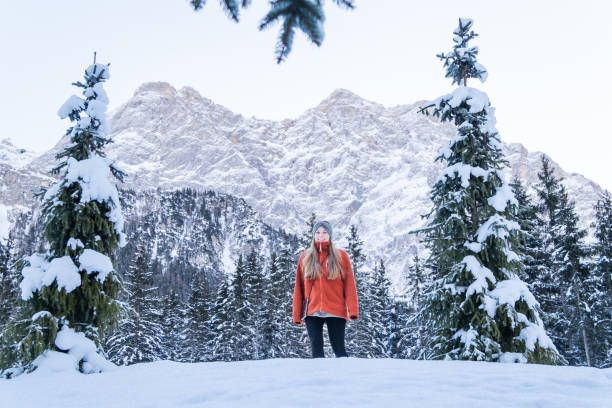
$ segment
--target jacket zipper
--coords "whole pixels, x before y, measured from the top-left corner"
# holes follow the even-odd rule
[[[321,300],[320,311],[323,311],[323,293],[322,276],[322,272],[319,278],[321,291]]]
[[[320,311],[324,312],[323,311],[323,305],[324,293],[322,281],[323,270],[323,266],[322,266],[320,278],[321,294],[321,302]],[[324,258],[324,262],[326,262],[326,258]]]
[[[321,302],[320,306],[319,311],[323,312],[323,303],[324,293],[322,281],[323,269],[323,265],[321,265],[321,273],[319,277],[320,286],[321,294]],[[322,251],[321,241],[320,243],[319,241],[319,253],[323,252]],[[327,257],[325,257],[324,260],[325,263],[327,261]]]

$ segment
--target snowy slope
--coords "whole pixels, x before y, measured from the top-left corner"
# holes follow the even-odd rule
[[[0,243],[3,243],[7,239],[10,229],[15,222],[16,215],[26,211],[31,208],[34,201],[32,192],[40,189],[41,185],[50,181],[50,178],[42,174],[36,169],[27,168],[38,154],[19,148],[13,145],[9,139],[4,139],[0,141]]]
[[[395,288],[402,287],[400,275],[420,245],[417,237],[407,233],[423,224],[420,216],[428,211],[430,187],[440,173],[441,165],[433,161],[439,149],[446,145],[455,132],[454,127],[417,113],[423,102],[388,108],[342,89],[337,90],[319,104],[297,118],[279,122],[243,117],[205,98],[189,86],[178,90],[166,83],[144,83],[128,101],[110,115],[113,143],[107,150],[108,156],[117,159],[120,166],[129,173],[125,186],[139,190],[191,188],[219,191],[242,198],[257,211],[268,225],[301,234],[312,211],[330,221],[334,227],[334,238],[342,248],[350,224],[357,224],[367,255],[384,259]],[[594,205],[602,188],[578,174],[566,174],[553,163],[559,174],[565,177],[568,191],[577,202],[577,210],[585,227],[592,219]],[[529,152],[519,144],[505,144],[504,148],[514,173],[520,175],[528,185],[535,183],[539,166],[539,153]],[[65,139],[18,173],[33,172],[42,175],[54,165],[54,155],[67,143]],[[9,184],[0,175],[0,187],[7,186],[8,200],[0,199],[7,206],[12,205],[25,191],[20,178]]]
[[[83,375],[75,372],[37,372],[10,380],[0,380],[0,392],[3,407],[121,408],[242,407],[405,407],[526,408],[533,407],[610,408],[612,399],[612,369],[601,370],[583,367],[555,367],[539,365],[489,363],[458,361],[422,361],[387,359],[359,359],[351,357],[322,359],[277,359],[235,362],[181,363],[162,361],[124,367],[102,374]]]
[[[25,149],[19,148],[13,145],[9,139],[0,140],[0,163],[10,163],[14,168],[20,169],[26,166],[38,155],[36,152],[32,152]]]

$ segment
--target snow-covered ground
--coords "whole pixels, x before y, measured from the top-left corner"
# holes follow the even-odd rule
[[[163,361],[122,367],[107,373],[85,375],[74,372],[37,372],[10,380],[0,380],[0,406],[5,407],[64,407],[120,408],[125,407],[225,407],[416,407],[420,408],[437,407],[539,407],[612,408],[612,369],[603,370],[581,367],[555,367],[539,365],[489,363],[457,361],[421,361],[386,359],[360,359],[351,357],[319,359],[280,359],[234,362],[215,362],[191,364]]]

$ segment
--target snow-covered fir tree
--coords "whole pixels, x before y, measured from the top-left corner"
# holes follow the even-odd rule
[[[458,133],[436,159],[446,162],[446,167],[435,183],[431,192],[433,207],[429,214],[430,222],[422,231],[430,251],[427,266],[433,267],[434,281],[428,288],[425,303],[428,333],[426,358],[547,363],[553,364],[562,360],[546,333],[538,312],[538,304],[526,285],[518,276],[522,267],[516,250],[520,227],[516,219],[517,201],[503,176],[502,169],[506,164],[495,124],[494,111],[485,92],[467,86],[467,79],[487,80],[487,70],[477,62],[478,47],[467,44],[476,36],[471,19],[461,18],[453,34],[454,47],[451,52],[438,55],[446,68],[446,76],[459,85],[452,93],[439,98],[423,110],[433,109],[433,115],[456,125]]]
[[[545,252],[544,244],[541,238],[544,224],[538,214],[538,206],[532,202],[531,198],[524,187],[520,178],[515,177],[510,184],[513,193],[518,203],[517,210],[517,220],[523,233],[519,245],[520,250],[519,255],[524,266],[522,278],[529,285],[532,292],[538,300],[537,291],[534,291],[532,285],[538,276],[543,275],[546,265],[551,255]],[[545,322],[545,318],[541,316]]]
[[[226,320],[221,322],[217,328],[215,356],[220,359],[237,360],[250,360],[258,358],[258,345],[256,340],[258,336],[256,329],[252,325],[252,318],[249,314],[253,312],[254,299],[247,299],[249,292],[247,288],[247,268],[241,254],[236,264],[236,268],[226,297],[227,301],[222,303]]]
[[[161,341],[163,350],[163,358],[173,361],[180,361],[183,348],[186,340],[183,335],[184,319],[183,306],[175,290],[171,289],[169,293],[164,297],[163,301],[161,321],[162,331],[162,337]]]
[[[212,335],[209,340],[208,347],[213,361],[233,361],[235,347],[234,343],[236,339],[232,333],[233,327],[233,302],[230,284],[226,279],[222,279],[218,287],[210,315],[210,324]]]
[[[564,290],[563,295],[563,307],[568,322],[565,347],[559,349],[572,365],[591,365],[592,323],[590,317],[590,307],[585,301],[590,290],[586,285],[590,276],[590,272],[586,262],[587,248],[584,242],[587,232],[579,227],[579,218],[575,210],[575,203],[569,199],[566,189],[561,184],[559,207],[555,217],[556,223],[553,227],[552,232],[555,242],[555,250],[552,254],[555,272],[560,276]]]
[[[280,251],[280,257],[273,252],[270,259],[269,270],[265,277],[265,286],[262,317],[263,321],[262,334],[264,348],[262,358],[277,358],[298,357],[296,350],[299,345],[300,333],[291,321],[292,309],[293,280],[295,275],[290,272],[293,267],[289,245],[284,245]]]
[[[590,277],[586,285],[589,289],[585,302],[591,309],[590,316],[593,328],[592,345],[593,365],[602,368],[612,367],[612,196],[606,191],[600,198],[595,207],[595,220],[591,226],[594,230],[595,240],[591,248],[593,260]]]
[[[409,326],[409,319],[411,315],[411,311],[405,299],[400,296],[392,298],[392,304],[390,316],[390,327],[389,329],[391,334],[390,349],[390,358],[412,358],[406,345],[412,344],[407,338],[411,330]]]
[[[0,237],[0,371],[11,366],[15,362],[17,351],[14,342],[16,340],[15,335],[12,331],[12,326],[16,323],[14,319],[19,318],[19,313],[22,303],[19,297],[19,292],[18,283],[19,279],[17,269],[14,263],[13,246],[13,237],[10,233],[7,239],[4,243]]]
[[[185,310],[185,317],[181,337],[184,339],[180,356],[181,361],[193,362],[206,361],[210,359],[210,350],[208,346],[212,334],[210,331],[210,309],[211,305],[209,284],[196,275],[192,281],[190,295]]]
[[[391,330],[392,322],[392,318],[391,314],[393,305],[390,296],[390,290],[391,286],[390,282],[386,276],[386,269],[383,261],[381,258],[376,265],[373,272],[370,293],[370,313],[372,326],[370,326],[371,339],[370,343],[373,350],[373,356],[378,358],[387,357],[391,357],[392,339],[392,334]]]
[[[549,160],[542,154],[541,159],[541,170],[537,173],[538,183],[534,186],[538,199],[536,204],[538,220],[540,220],[532,231],[533,243],[533,265],[528,263],[527,273],[530,287],[538,300],[543,311],[542,316],[546,329],[554,343],[563,350],[569,323],[563,301],[564,294],[560,276],[556,271],[554,265],[554,258],[550,255],[555,252],[555,239],[553,235],[553,227],[556,223],[561,191],[561,180],[555,176]],[[528,249],[526,255],[531,254]]]
[[[403,295],[406,300],[396,306],[405,308],[404,326],[399,334],[399,342],[398,346],[402,358],[407,358],[416,359],[421,358],[424,351],[424,345],[425,325],[424,312],[421,306],[423,299],[423,289],[429,282],[426,277],[422,262],[417,254],[415,254],[405,276],[407,289]]]
[[[259,359],[268,357],[271,344],[266,342],[265,332],[270,330],[270,320],[266,319],[270,312],[278,312],[276,311],[265,311],[266,306],[264,293],[265,287],[263,272],[263,263],[253,247],[247,256],[245,266],[245,275],[243,292],[244,298],[244,312],[246,328],[252,332],[247,350],[253,350],[256,352],[240,358],[243,359]]]
[[[317,221],[317,217],[315,213],[312,213],[309,219],[306,224],[305,229],[301,237],[300,243],[301,249],[300,247],[300,252],[309,248],[313,239],[313,234],[312,230]]]
[[[293,357],[308,357],[308,348],[303,345],[307,343],[305,330],[303,326],[295,325],[292,320],[292,306],[293,292],[297,266],[297,261],[300,255],[294,253],[288,236],[286,234],[280,245],[277,258],[278,278],[273,280],[273,283],[279,292],[279,300],[281,304],[275,308],[273,322],[274,327],[278,327],[276,347],[281,356],[286,358]]]
[[[0,333],[8,323],[16,303],[19,296],[18,291],[18,282],[13,259],[12,248],[13,250],[13,238],[10,235],[4,242],[0,237]]]
[[[160,303],[157,293],[157,288],[152,283],[152,272],[148,262],[147,251],[145,244],[141,243],[138,248],[127,274],[124,277],[125,296],[124,303],[125,310],[117,331],[110,336],[107,345],[107,351],[110,358],[115,364],[128,365],[135,363],[155,361],[164,358],[162,342],[162,325]]]
[[[537,203],[539,223],[534,230],[534,261],[536,268],[532,268],[531,287],[541,303],[545,325],[558,349],[572,365],[590,364],[591,355],[590,346],[592,339],[592,326],[588,304],[583,301],[589,292],[588,283],[590,274],[586,259],[588,250],[583,242],[586,231],[578,227],[578,217],[575,211],[574,204],[569,198],[560,178],[556,176],[549,159],[541,155],[541,169],[538,173],[538,182],[535,187],[539,202]]]
[[[282,302],[286,300],[283,296],[282,288],[278,286],[283,277],[279,273],[278,261],[276,253],[272,252],[270,259],[268,273],[264,276],[263,287],[261,334],[262,344],[261,343],[262,358],[274,358],[280,356],[279,344],[284,341],[277,336],[283,332],[283,320],[277,318],[283,309],[284,304]]]
[[[48,253],[36,253],[25,259],[20,286],[22,299],[28,300],[27,315],[14,329],[23,335],[18,343],[19,357],[15,364],[29,371],[50,360],[71,364],[80,371],[86,373],[102,371],[113,366],[103,356],[101,345],[105,329],[116,324],[119,311],[117,303],[120,281],[113,265],[115,251],[125,243],[122,212],[116,187],[109,179],[109,172],[121,182],[124,175],[104,153],[104,146],[110,142],[106,117],[108,98],[102,84],[110,77],[108,65],[97,63],[95,62],[84,71],[84,82],[73,83],[82,90],[82,97],[73,95],[59,108],[58,115],[63,119],[68,117],[73,124],[66,132],[71,141],[56,157],[61,163],[52,170],[53,174],[61,174],[58,181],[44,192],[42,208],[43,235],[48,246]]]
[[[346,338],[347,348],[352,356],[364,358],[373,357],[376,353],[376,349],[371,342],[373,330],[373,316],[371,312],[371,277],[369,271],[366,267],[366,257],[363,251],[363,241],[360,239],[357,226],[351,225],[349,229],[348,242],[346,251],[352,264],[352,269],[354,274],[359,306],[359,320],[347,322],[346,331]]]

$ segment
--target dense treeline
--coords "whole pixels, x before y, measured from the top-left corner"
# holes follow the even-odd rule
[[[250,224],[247,206],[238,210],[240,200],[218,194],[183,190],[175,192],[159,192],[165,197],[156,199],[153,193],[124,192],[129,244],[120,250],[118,263],[125,285],[120,298],[124,306],[118,330],[107,334],[104,348],[113,362],[124,364],[161,359],[184,361],[239,360],[243,359],[310,356],[308,340],[303,327],[294,326],[291,321],[291,308],[296,262],[314,221],[312,217],[300,238],[277,231],[267,248],[255,237],[229,275],[216,268],[199,267],[188,261],[210,251],[201,242],[176,250],[175,259],[171,257],[174,245],[180,245],[181,227],[189,222],[199,233],[181,233],[195,243],[198,236],[214,242],[216,234],[221,234],[221,217],[236,217],[235,226]],[[521,243],[521,258],[525,266],[523,278],[540,304],[542,319],[559,352],[573,365],[587,365],[581,324],[585,327],[592,366],[612,367],[612,331],[610,323],[612,284],[610,280],[612,252],[612,207],[607,192],[598,203],[593,228],[595,240],[591,245],[583,244],[582,264],[588,273],[584,279],[584,316],[577,313],[576,299],[568,293],[571,281],[561,279],[562,275],[552,262],[550,254],[562,254],[555,246],[566,242],[552,239],[547,224],[550,212],[543,199],[528,194],[518,178],[511,185],[519,202],[518,213],[521,227],[526,233]],[[423,358],[426,348],[422,311],[426,290],[433,274],[416,255],[402,277],[404,293],[391,295],[383,261],[365,258],[357,229],[354,225],[349,232],[347,249],[356,275],[361,318],[347,326],[347,349],[352,356],[368,358]],[[28,224],[25,215],[13,230],[8,241],[0,245],[1,325],[5,326],[11,314],[12,305],[19,305],[18,284],[21,278],[11,266],[24,254],[40,247],[36,234],[36,224]],[[540,183],[534,191],[542,191],[554,175],[547,160],[543,157]],[[167,202],[167,206],[149,207],[155,215],[144,212],[137,215],[129,209],[142,205],[138,202]],[[170,207],[174,207],[174,217],[162,216]],[[548,202],[570,203],[548,195]],[[151,250],[157,236],[157,255]],[[204,228],[209,213],[213,222]],[[201,199],[207,203],[207,207],[195,204]],[[216,200],[215,206],[203,197]],[[203,219],[195,222],[198,211]],[[563,184],[555,178],[558,188]],[[210,259],[220,259],[217,253]]]

